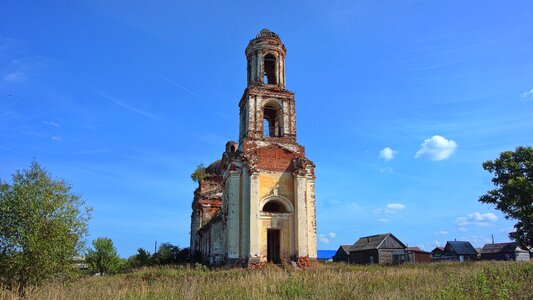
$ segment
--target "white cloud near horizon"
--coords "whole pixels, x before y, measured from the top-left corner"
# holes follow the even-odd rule
[[[4,81],[11,82],[22,82],[26,80],[26,77],[24,73],[19,71],[15,71],[4,76],[3,79]]]
[[[464,217],[460,217],[456,218],[456,224],[461,227],[460,228],[461,231],[466,231],[465,226],[472,225],[483,227],[491,226],[495,222],[499,219],[498,218],[495,214],[491,213],[486,213],[482,214],[478,212],[474,212],[469,214],[468,214]]]
[[[59,123],[51,121],[42,121],[43,124],[58,128],[62,126]]]
[[[329,244],[331,240],[332,239],[336,238],[336,233],[334,232],[329,232],[325,234],[319,234],[318,237],[319,241],[323,243]]]
[[[415,158],[427,158],[431,160],[439,161],[444,160],[450,157],[455,151],[458,146],[456,142],[452,140],[448,140],[440,135],[435,135],[429,139],[426,139],[421,145],[420,149],[415,153]]]
[[[379,157],[385,160],[385,161],[389,161],[395,158],[395,155],[399,152],[394,150],[389,147],[384,147],[379,153]]]
[[[530,90],[521,94],[521,96],[523,100],[524,101],[528,101],[533,100],[533,89]]]
[[[386,205],[384,210],[385,214],[396,214],[402,210],[406,208],[407,207],[403,204],[399,203],[390,203]]]
[[[377,221],[381,223],[385,223],[389,222],[389,219],[383,218],[378,218]]]

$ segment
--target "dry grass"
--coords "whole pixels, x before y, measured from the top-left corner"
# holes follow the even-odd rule
[[[167,267],[142,269],[131,273],[100,277],[87,277],[68,284],[50,284],[30,293],[31,299],[533,299],[533,263],[493,262],[479,262],[477,263],[441,263],[425,265],[381,266],[356,266],[341,264],[333,264],[323,265],[311,270],[287,270],[274,266],[270,266],[263,270],[250,271],[243,269],[209,270],[204,267]],[[0,299],[17,299],[11,293],[0,289]]]

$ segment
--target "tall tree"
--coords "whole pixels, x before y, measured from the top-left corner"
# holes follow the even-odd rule
[[[72,266],[73,257],[80,253],[84,246],[83,239],[87,233],[87,224],[91,210],[79,196],[72,192],[72,187],[62,179],[54,179],[34,160],[30,168],[17,171],[12,177],[12,183],[0,181],[0,285],[16,291],[23,297],[27,290],[37,286],[48,280],[68,277],[75,270]]]
[[[109,273],[115,273],[119,269],[121,261],[119,257],[111,239],[104,237],[100,237],[92,242],[94,249],[89,249],[86,255],[86,261],[92,271],[97,272],[103,275]]]
[[[519,221],[514,225],[515,231],[510,233],[510,237],[514,239],[524,246],[533,247],[533,147],[519,147],[514,151],[507,151],[500,154],[500,157],[493,161],[488,161],[482,164],[484,169],[494,174],[492,181],[496,188],[487,192],[486,194],[480,197],[479,202],[494,204],[498,210],[504,212],[507,219],[511,218]]]

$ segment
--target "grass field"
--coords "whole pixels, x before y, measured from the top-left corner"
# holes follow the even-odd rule
[[[503,262],[478,262],[476,263],[440,263],[423,265],[379,266],[357,266],[341,264],[328,264],[305,270],[291,270],[283,267],[269,266],[262,270],[249,271],[244,269],[210,270],[202,266],[190,267],[155,267],[142,269],[129,273],[107,276],[85,277],[67,284],[50,284],[30,292],[29,297],[33,299],[533,299],[533,262],[525,263]],[[4,290],[0,290],[0,299],[15,299],[17,297]]]

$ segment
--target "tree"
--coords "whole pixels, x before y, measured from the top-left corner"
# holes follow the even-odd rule
[[[110,273],[114,273],[119,270],[121,261],[119,257],[111,239],[106,237],[100,237],[92,242],[94,249],[88,249],[86,256],[86,261],[89,266],[89,269],[102,275]]]
[[[191,179],[195,182],[199,183],[205,178],[206,174],[206,169],[203,164],[204,163],[202,163],[198,165],[196,169],[191,175]]]
[[[148,251],[143,248],[139,248],[136,255],[131,256],[128,260],[128,265],[133,268],[139,268],[139,267],[152,265],[152,257],[149,251]]]
[[[178,262],[179,251],[180,251],[179,247],[174,245],[169,242],[165,243],[162,243],[156,253],[154,253],[153,258],[156,264],[160,265],[177,264]]]
[[[511,218],[519,221],[514,225],[515,231],[510,233],[510,237],[518,242],[523,246],[529,247],[533,247],[533,147],[519,147],[514,151],[508,151],[501,153],[499,158],[493,161],[488,161],[482,164],[484,169],[494,174],[492,181],[496,188],[487,192],[486,194],[480,197],[479,201],[486,203],[495,204],[496,208],[505,213],[505,218]]]
[[[72,266],[73,257],[80,253],[84,246],[84,238],[87,233],[87,223],[89,219],[91,208],[87,207],[81,197],[72,192],[72,187],[62,179],[54,179],[34,160],[30,168],[17,171],[12,176],[12,183],[0,181],[0,284],[24,297],[26,291],[40,285],[46,281],[54,279],[67,279],[75,270]]]

